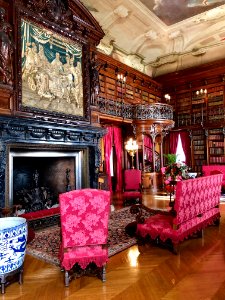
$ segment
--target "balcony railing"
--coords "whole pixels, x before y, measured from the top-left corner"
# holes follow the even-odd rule
[[[133,110],[133,119],[144,120],[154,119],[173,120],[173,107],[167,104],[157,103],[153,104],[143,105],[134,105]]]
[[[173,107],[169,105],[160,103],[149,104],[145,105],[142,104],[138,105],[127,104],[125,103],[107,99],[100,97],[99,96],[98,103],[99,111],[104,114],[119,117],[126,119],[132,119],[145,120],[154,119],[173,120]]]

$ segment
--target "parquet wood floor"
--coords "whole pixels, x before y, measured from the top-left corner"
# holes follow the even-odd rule
[[[9,285],[6,289],[6,293],[0,296],[1,300],[13,300],[17,299],[30,300],[57,300],[61,299],[76,300],[123,300],[127,299],[132,300],[207,300],[211,299],[216,300],[225,300],[225,204],[221,203],[220,207],[221,211],[221,221],[219,227],[211,226],[205,229],[203,238],[195,238],[184,241],[181,245],[179,255],[175,255],[165,249],[150,245],[146,245],[138,248],[136,245],[110,258],[107,268],[107,281],[103,283],[95,277],[82,277],[71,282],[69,288],[64,287],[63,274],[58,267],[51,265],[27,255],[26,255],[24,267],[24,282],[21,286],[16,282]],[[144,199],[144,203],[150,207],[166,209],[168,203],[168,199],[145,194]],[[116,197],[113,200],[116,209],[121,208],[122,204]]]

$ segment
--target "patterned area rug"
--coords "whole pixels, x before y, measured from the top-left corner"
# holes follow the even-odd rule
[[[59,258],[58,258],[60,242],[60,227],[56,225],[56,226],[49,227],[35,232],[35,239],[30,242],[27,246],[26,253],[35,257],[43,260],[49,263],[59,266]],[[112,212],[110,216],[109,225],[109,235],[108,239],[109,249],[109,257],[114,255],[128,248],[136,243],[136,237],[130,237],[125,231],[126,225],[136,220],[134,215],[130,213],[130,207],[126,207],[116,211]],[[147,217],[153,214],[143,209],[143,216]]]

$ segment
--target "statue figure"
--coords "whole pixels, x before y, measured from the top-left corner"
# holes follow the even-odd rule
[[[68,168],[66,170],[66,190],[67,192],[71,190],[70,181],[70,174],[71,170]]]
[[[39,185],[39,174],[37,170],[35,170],[35,172],[33,174],[34,185],[36,189]]]
[[[90,61],[90,74],[91,92],[91,104],[94,105],[95,105],[96,100],[97,96],[98,95],[100,90],[99,73],[99,64],[97,64],[96,59],[96,55],[94,52]]]
[[[1,81],[2,83],[12,85],[12,75],[13,77],[12,70],[12,64],[13,44],[11,34],[12,30],[12,26],[8,23],[5,20],[5,9],[1,7],[0,8],[0,73]]]

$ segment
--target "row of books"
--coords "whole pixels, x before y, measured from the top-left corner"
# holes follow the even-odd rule
[[[213,155],[224,155],[224,149],[222,148],[210,148],[210,154]]]
[[[223,96],[224,92],[221,90],[219,91],[217,91],[208,93],[208,98],[216,97],[219,96]]]
[[[204,157],[205,151],[203,150],[194,150],[194,154],[195,156],[198,155],[203,155]]]
[[[201,166],[206,164],[206,160],[204,158],[206,157],[198,157],[200,158],[196,158],[195,161],[195,165],[197,166]]]
[[[215,141],[209,141],[209,147],[224,147],[224,143],[222,140],[221,142]]]
[[[219,164],[225,163],[225,156],[218,156],[216,157],[210,157],[209,161],[211,162],[209,163],[221,163]]]
[[[205,145],[198,146],[194,145],[195,152],[196,151],[200,151],[198,150],[204,151],[205,147]]]
[[[198,164],[197,158],[199,160],[201,160],[205,159],[205,154],[195,154],[194,156],[195,160],[195,164]]]
[[[193,136],[193,143],[196,147],[196,145],[199,146],[197,145],[201,146],[199,145],[205,145],[204,136]]]
[[[211,134],[210,136],[209,134],[209,138],[208,136],[209,140],[217,140],[218,142],[218,140],[222,142],[224,141],[224,139],[223,135],[219,134]]]

